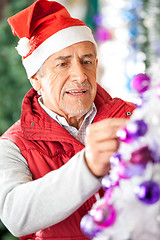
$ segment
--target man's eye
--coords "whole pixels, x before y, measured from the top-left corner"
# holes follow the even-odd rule
[[[68,63],[67,62],[63,62],[59,64],[58,65],[58,66],[63,67],[67,66]]]
[[[88,65],[88,64],[92,64],[92,62],[90,61],[84,61],[83,64]]]

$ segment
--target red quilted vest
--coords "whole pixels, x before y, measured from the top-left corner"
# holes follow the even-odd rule
[[[84,145],[77,140],[72,136],[62,127],[57,122],[50,118],[40,106],[37,100],[38,96],[32,88],[26,95],[23,101],[21,119],[5,132],[2,137],[9,139],[15,143],[19,148],[22,154],[27,161],[34,180],[39,178],[51,171],[59,168],[67,162],[71,157],[84,148]],[[89,211],[96,200],[94,196],[90,197],[79,209],[66,219],[61,222],[46,229],[44,229],[36,233],[20,238],[22,240],[32,239],[39,240],[45,239],[52,240],[88,240],[82,233],[80,229],[80,222],[82,217]],[[99,121],[105,118],[118,117],[128,118],[128,112],[132,112],[134,109],[133,105],[117,98],[112,99],[108,93],[98,85],[98,89],[95,102],[98,112],[93,122]],[[101,189],[99,192],[100,196],[104,195]]]

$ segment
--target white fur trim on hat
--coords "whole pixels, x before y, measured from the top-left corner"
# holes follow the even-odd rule
[[[63,29],[58,32],[54,34],[43,42],[40,46],[35,49],[32,54],[27,57],[23,60],[23,64],[26,70],[28,78],[32,77],[40,68],[47,58],[53,54],[69,46],[79,42],[85,41],[89,41],[93,43],[96,47],[96,43],[93,36],[92,32],[90,28],[86,26],[74,26],[67,28]]]
[[[18,50],[19,55],[23,56],[24,57],[28,54],[31,48],[30,44],[29,43],[29,39],[25,37],[24,37],[20,39],[16,48],[17,52]]]

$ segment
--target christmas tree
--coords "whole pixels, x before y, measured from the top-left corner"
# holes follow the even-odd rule
[[[138,94],[135,104],[136,108],[128,124],[117,132],[117,136],[121,141],[119,149],[110,159],[111,167],[110,173],[102,179],[102,187],[106,190],[103,198],[99,201],[97,201],[88,214],[81,220],[81,229],[89,238],[97,240],[148,240],[152,239],[159,240],[160,236],[160,159],[160,95],[160,81],[153,77],[152,79],[145,74],[137,74],[132,81],[132,87]]]

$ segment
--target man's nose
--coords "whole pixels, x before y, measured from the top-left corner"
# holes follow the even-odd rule
[[[85,71],[81,62],[76,61],[76,63],[75,61],[72,65],[71,71],[71,75],[72,81],[84,82],[87,78],[86,73],[85,75]]]

